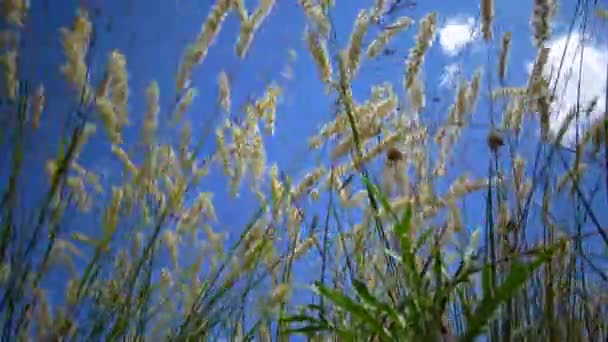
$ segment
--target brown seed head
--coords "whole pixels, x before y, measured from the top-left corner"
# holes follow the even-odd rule
[[[487,141],[488,145],[492,151],[495,151],[500,147],[504,145],[504,141],[500,133],[496,130],[492,130],[488,136]]]
[[[394,163],[403,159],[403,155],[401,151],[394,147],[390,147],[387,151],[386,153],[387,161],[390,163]]]

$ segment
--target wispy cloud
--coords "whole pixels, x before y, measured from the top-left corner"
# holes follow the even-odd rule
[[[452,88],[458,85],[461,74],[461,66],[457,63],[452,63],[445,66],[442,74],[440,80],[440,87],[447,88]]]
[[[587,40],[581,45],[577,43],[582,39],[581,34],[573,33],[568,44],[566,35],[559,36],[548,42],[547,46],[551,49],[544,73],[548,76],[552,73],[554,82],[565,49],[564,61],[556,87],[556,101],[553,108],[554,116],[550,121],[550,129],[554,132],[558,131],[569,110],[575,106],[580,97],[581,107],[586,108],[594,99],[598,99],[594,110],[590,115],[590,122],[600,119],[604,112],[606,97],[606,66],[608,62],[608,50]],[[576,126],[571,124],[564,138],[564,142],[568,144],[574,141],[576,134]],[[529,72],[531,68],[531,62],[528,67]],[[579,93],[579,79],[580,81],[580,95]]]
[[[439,29],[439,39],[443,52],[449,56],[455,56],[465,48],[469,44],[476,40],[479,34],[478,26],[474,18],[470,17],[466,18],[451,18],[447,20],[444,26]]]

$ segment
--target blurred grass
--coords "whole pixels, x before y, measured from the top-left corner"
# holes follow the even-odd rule
[[[595,156],[608,141],[608,132],[599,132],[584,143],[577,137],[574,159],[561,145],[566,130],[583,110],[578,105],[551,141],[539,135],[534,159],[526,177],[531,187],[525,192],[523,179],[517,180],[516,147],[506,129],[493,122],[488,134],[500,134],[501,145],[488,144],[491,152],[484,186],[455,181],[449,191],[470,193],[488,191],[479,197],[486,229],[468,231],[455,200],[434,190],[440,177],[427,170],[439,155],[426,138],[401,144],[406,159],[417,159],[409,148],[416,147],[426,155],[411,174],[413,191],[404,190],[396,197],[385,189],[386,174],[373,174],[378,167],[398,173],[404,160],[390,160],[384,150],[366,164],[367,155],[393,134],[413,135],[424,124],[413,119],[404,130],[405,107],[394,111],[396,118],[370,137],[366,130],[377,121],[364,116],[366,106],[353,100],[351,85],[356,73],[338,53],[336,37],[330,36],[329,64],[337,66],[337,80],[326,80],[328,95],[336,97],[336,121],[344,123],[336,139],[352,139],[347,162],[331,161],[322,176],[315,178],[313,169],[300,183],[264,164],[262,180],[250,174],[262,152],[252,147],[261,137],[258,121],[271,122],[278,103],[268,92],[245,106],[244,119],[218,123],[214,148],[204,146],[221,106],[217,105],[200,140],[190,149],[191,137],[185,134],[166,144],[155,142],[142,153],[152,166],[149,170],[132,155],[137,174],[125,174],[119,185],[103,184],[106,194],[96,210],[81,210],[78,200],[90,192],[75,185],[92,173],[78,174],[78,156],[86,151],[84,139],[101,112],[87,96],[86,86],[78,90],[77,114],[69,116],[55,156],[35,156],[44,162],[53,161],[47,189],[30,188],[27,178],[33,171],[24,169],[25,146],[36,143],[31,117],[36,94],[26,79],[3,85],[2,109],[7,121],[0,129],[7,165],[7,180],[2,182],[0,253],[0,315],[3,340],[171,340],[286,341],[302,335],[313,341],[471,341],[480,339],[492,341],[602,341],[608,339],[605,252],[608,246],[595,199],[596,189],[574,172],[566,173],[571,193],[564,197],[556,188],[556,158],[565,170],[578,170],[584,150],[595,148]],[[227,243],[213,230],[212,199],[199,188],[201,179],[216,170],[232,186],[240,172],[252,178],[249,191],[257,197],[259,207],[248,223],[239,230],[238,238]],[[333,8],[329,2],[300,1],[320,40]],[[19,32],[20,2],[10,0],[3,11],[7,32]],[[320,263],[320,273],[310,287],[296,282],[296,273],[305,272],[306,263]],[[96,233],[67,230],[69,216],[78,213],[85,215]],[[547,110],[555,93],[538,97],[526,104],[530,112]],[[574,220],[565,225],[553,218],[556,201],[573,212]],[[49,299],[49,279],[61,276],[65,295]],[[308,226],[302,198],[319,201],[319,210]],[[360,206],[348,204],[347,191],[358,186],[363,195]],[[24,191],[34,192],[40,201],[33,211],[26,211]],[[179,97],[166,110],[169,114],[188,106]],[[208,21],[206,34],[218,28],[221,15]],[[231,158],[222,173],[222,147]],[[229,131],[233,141],[224,145],[219,136]],[[549,80],[545,80],[533,85],[549,91]],[[356,42],[345,48],[353,59]],[[6,44],[0,51],[3,55],[15,48]],[[12,71],[3,63],[4,81]],[[263,4],[252,16],[263,17]],[[500,148],[509,149],[510,155],[497,153]],[[248,31],[242,28],[239,39],[245,39]],[[234,4],[219,0],[219,8]],[[464,125],[446,121],[445,127]],[[81,263],[75,268],[68,266],[78,259]],[[200,53],[196,44],[189,52]],[[488,78],[489,95],[493,85]],[[606,172],[605,165],[595,171]]]

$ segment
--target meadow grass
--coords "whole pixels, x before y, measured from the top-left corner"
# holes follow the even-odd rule
[[[551,129],[559,71],[545,73],[555,2],[536,0],[530,18],[537,55],[526,85],[506,85],[513,33],[497,36],[493,30],[494,0],[480,2],[481,31],[485,43],[499,42],[496,71],[482,65],[459,85],[439,127],[426,116],[427,100],[423,76],[425,57],[438,30],[438,14],[433,11],[420,18],[400,17],[389,23],[387,13],[398,11],[392,2],[377,0],[358,12],[345,46],[338,45],[332,29],[333,0],[298,0],[307,21],[303,38],[327,97],[335,102],[335,115],[306,142],[310,152],[324,155],[299,181],[276,164],[268,165],[265,143],[273,137],[285,90],[280,82],[269,82],[263,93],[237,109],[232,95],[239,90],[227,70],[216,75],[219,98],[211,115],[221,120],[195,139],[187,113],[201,98],[191,79],[208,54],[227,17],[237,16],[240,24],[233,53],[245,60],[258,32],[275,6],[275,0],[261,0],[250,13],[242,0],[216,0],[194,40],[186,46],[175,77],[176,95],[167,106],[161,105],[165,86],[152,80],[145,89],[145,112],[135,121],[128,105],[135,92],[129,86],[129,62],[122,51],[111,50],[102,70],[93,70],[90,62],[94,29],[88,8],[81,8],[59,34],[65,61],[57,66],[72,90],[77,109],[61,117],[63,127],[55,155],[41,155],[30,150],[45,118],[46,88],[22,77],[19,40],[28,24],[28,0],[4,0],[0,44],[3,176],[0,209],[0,322],[3,340],[57,340],[284,341],[301,337],[314,341],[471,341],[479,339],[493,341],[605,341],[608,337],[606,249],[608,240],[600,194],[608,195],[608,119],[604,116],[576,134],[574,143],[564,143],[566,132],[597,104],[577,102],[557,129]],[[367,85],[369,98],[355,98],[352,87],[366,62],[386,57],[392,40],[409,31],[416,37],[401,71],[402,82]],[[257,199],[254,213],[227,243],[214,207],[219,204],[204,181],[213,175],[223,178],[231,196],[248,193]],[[465,169],[451,169],[455,151],[482,102],[489,104],[492,117],[485,131],[487,156],[478,178]],[[121,168],[119,180],[106,181],[100,171],[81,162],[93,141],[114,156]],[[466,220],[465,207],[473,201],[484,226],[474,230]],[[130,146],[122,131],[133,122],[140,122],[138,146]],[[604,10],[586,5],[573,19],[606,18]],[[295,274],[314,263],[319,267],[309,284],[298,284]],[[87,219],[87,229],[74,229],[69,221],[75,212]],[[525,131],[536,134],[524,144],[534,147],[532,153],[520,154]],[[29,171],[23,163],[33,157],[46,167]],[[45,178],[44,187],[30,186],[33,172]],[[293,52],[283,74],[287,79],[296,60]],[[158,139],[161,129],[173,129],[171,139]],[[558,219],[565,209],[572,220]],[[381,28],[371,41],[371,27]]]

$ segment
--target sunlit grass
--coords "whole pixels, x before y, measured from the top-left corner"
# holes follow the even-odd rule
[[[5,173],[0,204],[0,323],[4,339],[37,340],[241,340],[284,341],[301,334],[312,340],[365,341],[474,340],[482,335],[489,340],[605,340],[608,336],[605,253],[608,239],[596,196],[608,190],[605,174],[608,139],[606,117],[591,124],[570,147],[562,141],[568,128],[579,122],[579,115],[593,111],[596,103],[582,103],[571,110],[556,132],[550,124],[557,75],[546,72],[551,22],[555,10],[553,1],[535,1],[531,20],[538,53],[527,84],[507,84],[512,33],[501,36],[497,71],[481,66],[459,84],[439,128],[425,116],[428,107],[422,71],[437,30],[437,12],[385,22],[391,4],[378,0],[359,11],[341,48],[334,44],[331,16],[336,11],[334,1],[298,1],[307,22],[302,41],[327,96],[336,102],[335,118],[319,124],[320,129],[303,144],[322,157],[297,180],[267,154],[266,144],[274,137],[282,98],[289,94],[280,81],[272,81],[238,109],[233,96],[241,90],[224,69],[216,75],[218,124],[209,129],[213,144],[196,141],[189,113],[201,98],[191,76],[206,57],[228,16],[238,16],[240,28],[233,53],[244,60],[277,1],[263,0],[250,13],[242,0],[216,0],[195,39],[186,46],[172,85],[150,81],[143,91],[130,89],[129,61],[121,50],[108,51],[100,74],[93,78],[90,60],[93,26],[86,8],[80,8],[58,36],[64,53],[64,63],[56,66],[70,86],[78,110],[60,119],[67,121],[54,155],[34,155],[46,167],[27,171],[23,161],[47,117],[48,88],[20,77],[18,36],[27,25],[28,1],[9,0],[4,3],[0,50],[2,109],[7,124],[0,128]],[[403,81],[368,85],[367,98],[353,96],[353,86],[368,61],[383,58],[388,45],[408,31],[416,37],[403,66],[395,71]],[[488,102],[500,116],[485,127],[487,158],[461,169],[451,167],[474,116]],[[255,214],[228,239],[215,210],[249,194],[256,200]],[[99,171],[82,163],[83,156],[93,153],[92,138],[120,164],[119,179],[103,180]],[[484,41],[493,42],[494,0],[480,2]],[[485,227],[471,227],[465,216],[467,200],[475,202]],[[230,198],[223,204],[208,187],[210,177],[223,180]],[[298,283],[296,277],[311,264],[319,265],[312,284]],[[123,128],[140,121],[137,143],[124,140]],[[88,226],[68,232],[65,227],[75,213],[85,218]],[[144,93],[145,112],[129,113],[129,102]],[[520,142],[524,131],[535,133],[533,155]],[[32,187],[27,179],[34,171],[47,179],[44,187]],[[282,76],[288,80],[296,57],[292,51]],[[556,218],[565,207],[574,219],[565,223]],[[171,139],[159,139],[169,129]]]

